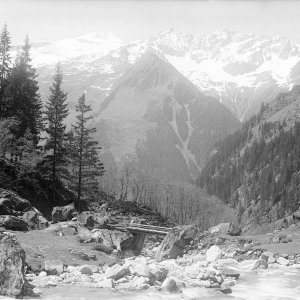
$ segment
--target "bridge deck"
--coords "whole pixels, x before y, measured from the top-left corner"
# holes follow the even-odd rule
[[[166,235],[171,229],[171,228],[155,226],[142,224],[134,223],[129,223],[131,224],[127,226],[127,230],[133,233],[140,233],[151,234]]]

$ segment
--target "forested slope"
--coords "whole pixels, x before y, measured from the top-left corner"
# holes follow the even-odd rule
[[[262,106],[260,112],[245,123],[242,128],[218,144],[215,151],[203,169],[198,179],[198,184],[210,194],[215,195],[237,209],[240,220],[243,225],[258,224],[273,221],[291,213],[298,209],[300,196],[300,122],[299,118],[300,98],[299,87],[295,87],[290,93],[281,94],[269,104]]]

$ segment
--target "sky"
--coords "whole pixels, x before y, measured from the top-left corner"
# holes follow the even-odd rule
[[[92,32],[110,32],[125,42],[140,39],[144,39],[163,30],[173,28],[190,32],[195,34],[212,32],[227,29],[240,32],[249,33],[285,36],[300,45],[300,1],[278,1],[261,1],[217,0],[213,1],[197,0],[190,1],[186,0],[169,1],[153,0],[137,0],[133,1],[121,0],[117,1],[105,0],[0,0],[0,27],[6,21],[14,44],[22,43],[27,33],[32,41],[47,40],[55,41],[59,39],[77,37]]]

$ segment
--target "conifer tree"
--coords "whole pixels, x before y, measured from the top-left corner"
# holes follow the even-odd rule
[[[57,64],[55,73],[53,77],[53,82],[50,88],[50,95],[46,104],[45,118],[46,124],[45,130],[48,136],[47,137],[45,145],[45,149],[50,151],[50,153],[46,158],[51,170],[51,175],[53,187],[53,202],[55,199],[56,183],[57,179],[65,178],[67,174],[66,164],[67,162],[67,156],[65,143],[66,137],[66,125],[64,124],[64,120],[68,115],[67,102],[66,104],[67,94],[62,89],[63,76],[60,64]]]
[[[17,55],[14,65],[8,77],[8,85],[6,91],[6,97],[8,98],[9,106],[7,115],[10,116],[16,117],[19,123],[17,128],[14,133],[17,139],[23,137],[27,129],[28,128],[33,136],[36,144],[38,143],[39,135],[42,128],[42,104],[40,96],[38,92],[39,89],[37,79],[36,70],[32,67],[31,63],[30,50],[31,46],[28,37],[26,37],[24,45],[21,50]]]
[[[93,117],[88,113],[91,111],[91,107],[85,103],[85,96],[84,94],[78,99],[78,103],[75,110],[78,112],[76,124],[72,126],[72,132],[73,130],[71,145],[72,150],[71,159],[73,168],[72,172],[73,178],[72,182],[77,192],[77,197],[79,210],[83,209],[83,197],[89,197],[91,201],[96,194],[99,188],[99,181],[98,183],[99,176],[103,175],[104,171],[103,165],[100,161],[98,153],[100,147],[98,147],[98,142],[93,139],[92,134],[96,132],[96,128],[88,128],[88,121]]]
[[[5,90],[7,83],[7,78],[9,74],[10,70],[11,58],[10,54],[11,42],[11,38],[6,25],[5,23],[0,34],[0,118],[1,118],[5,117],[6,107]]]

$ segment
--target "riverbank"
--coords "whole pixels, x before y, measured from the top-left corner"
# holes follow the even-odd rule
[[[29,273],[26,277],[29,283],[39,288],[39,292],[47,299],[69,299],[58,291],[67,291],[69,287],[79,289],[82,299],[88,299],[92,295],[109,295],[107,299],[196,299],[201,295],[202,299],[227,299],[229,294],[236,299],[275,299],[276,294],[272,295],[273,291],[281,285],[281,297],[289,297],[286,299],[298,299],[297,293],[300,276],[300,257],[299,250],[296,246],[299,241],[299,226],[290,227],[273,234],[253,237],[237,236],[232,236],[221,233],[200,233],[184,247],[184,253],[182,257],[164,259],[157,261],[159,247],[146,243],[144,251],[140,256],[126,258],[116,251],[113,256],[117,259],[112,263],[91,263],[87,262],[76,266],[66,265],[56,261],[57,265],[52,266],[52,270],[57,275],[50,275],[49,271],[42,271],[38,273]],[[284,243],[276,242],[279,235],[282,240],[287,233],[291,233]],[[271,252],[270,249],[280,249],[276,252]],[[60,298],[50,298],[57,294]],[[84,296],[85,291],[89,296]]]

